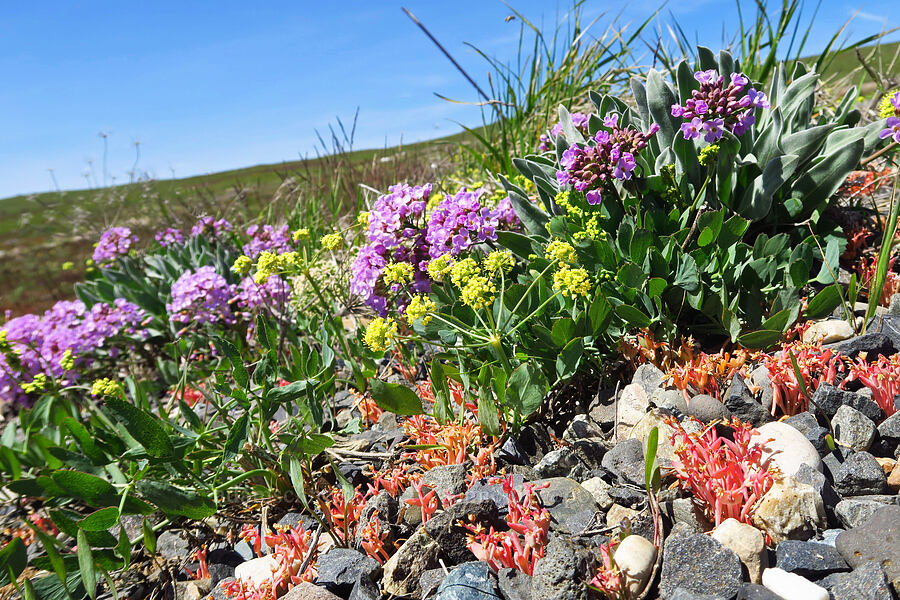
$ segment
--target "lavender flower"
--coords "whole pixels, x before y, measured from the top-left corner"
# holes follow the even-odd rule
[[[231,231],[233,227],[226,219],[220,219],[216,220],[209,216],[205,216],[198,219],[197,223],[191,228],[191,236],[197,236],[216,237],[225,232]]]
[[[285,306],[290,298],[291,292],[290,284],[276,274],[270,276],[263,284],[256,283],[252,277],[247,277],[242,280],[236,296],[234,300],[239,308],[249,313],[255,312],[265,308],[280,310]]]
[[[137,243],[138,239],[128,227],[113,227],[104,232],[101,236],[93,254],[93,260],[98,264],[102,266],[110,264],[120,257],[128,254],[133,245]]]
[[[671,115],[687,120],[681,126],[681,131],[684,138],[689,140],[699,138],[702,133],[706,142],[713,143],[723,136],[726,129],[738,136],[744,134],[755,121],[752,111],[757,108],[768,108],[769,104],[765,94],[749,86],[750,82],[746,76],[740,73],[732,73],[728,87],[724,86],[724,78],[714,70],[695,72],[695,78],[700,84],[700,89],[691,91],[691,98],[687,99],[684,105],[674,104],[671,108]]]
[[[224,277],[218,274],[212,266],[204,266],[194,271],[186,270],[171,287],[171,301],[166,306],[170,321],[174,323],[213,323],[232,324],[237,321],[229,303],[236,294],[235,286],[227,283]]]
[[[179,229],[169,227],[156,233],[155,235],[155,239],[159,244],[160,246],[165,247],[176,244],[180,244],[184,241],[184,237],[182,233]]]
[[[497,239],[496,231],[499,224],[497,212],[483,206],[480,201],[484,193],[483,189],[472,191],[463,188],[456,194],[445,198],[432,213],[428,225],[425,238],[429,245],[429,254],[433,259],[446,254],[456,256],[476,243]]]
[[[880,139],[892,138],[895,143],[900,143],[900,118],[896,117],[889,117],[886,121],[886,128],[879,133]]]
[[[540,137],[539,151],[545,151],[550,150],[555,144],[556,137],[563,133],[563,124],[558,122],[551,128],[550,135],[542,134]],[[584,113],[576,112],[570,114],[571,121],[574,127],[581,132],[583,136],[588,136],[589,115]]]
[[[657,123],[652,125],[646,134],[632,128],[621,128],[618,124],[618,115],[609,115],[604,118],[604,123],[611,125],[610,130],[600,129],[586,146],[573,145],[565,150],[560,159],[561,169],[556,172],[557,181],[561,186],[570,185],[577,191],[585,193],[588,202],[595,205],[601,202],[603,193],[612,183],[612,179],[623,180],[630,180],[636,165],[635,155],[647,146],[647,140],[659,130]]]
[[[251,258],[255,258],[264,251],[269,251],[277,253],[284,253],[292,250],[290,234],[287,225],[278,228],[268,225],[261,226],[254,224],[247,228],[246,233],[250,238],[249,242],[243,246],[243,253]]]

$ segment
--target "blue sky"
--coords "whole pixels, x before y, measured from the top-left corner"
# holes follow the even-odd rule
[[[399,8],[407,5],[473,74],[483,79],[487,65],[462,43],[467,42],[505,60],[515,55],[519,21],[504,22],[511,10],[496,0],[328,2],[190,2],[158,0],[152,2],[37,2],[8,4],[0,14],[0,116],[0,197],[54,189],[49,168],[63,190],[88,187],[85,175],[92,160],[91,184],[103,184],[101,131],[108,133],[108,183],[126,181],[135,159],[135,142],[141,143],[138,170],[157,178],[179,177],[294,159],[314,151],[314,128],[324,129],[337,115],[346,120],[360,107],[357,147],[377,147],[447,135],[460,129],[454,122],[480,123],[479,109],[442,101],[433,92],[470,102],[477,99],[470,87]],[[894,1],[858,2],[824,0],[816,20],[811,50],[859,10],[847,31],[853,38],[900,25],[900,9]],[[699,0],[668,4],[664,16],[674,15],[688,32],[710,47],[720,47],[723,29],[733,31],[737,24],[735,3]],[[550,25],[557,19],[557,5],[549,0],[526,0],[510,3],[532,20]],[[621,22],[639,23],[658,6],[650,0],[631,0]],[[586,0],[584,11],[592,19],[613,3]],[[601,29],[612,20],[609,15],[595,25]]]

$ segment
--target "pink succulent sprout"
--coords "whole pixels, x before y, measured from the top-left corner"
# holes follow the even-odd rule
[[[422,523],[427,523],[431,516],[437,511],[440,506],[440,502],[434,489],[427,493],[423,493],[424,484],[420,481],[415,481],[411,484],[415,490],[417,497],[405,501],[408,505],[417,506],[421,509]]]
[[[900,394],[900,359],[897,354],[888,359],[881,354],[876,361],[869,363],[861,356],[857,358],[855,362],[848,362],[848,376],[845,381],[857,380],[873,391],[873,399],[887,416],[891,416],[898,411],[894,401],[895,396]]]
[[[492,569],[498,571],[502,568],[514,568],[532,576],[536,564],[544,555],[549,533],[550,515],[546,509],[540,506],[535,491],[549,485],[535,486],[528,483],[524,483],[524,494],[521,499],[513,486],[513,479],[511,475],[504,478],[493,478],[492,483],[502,483],[504,491],[508,499],[508,512],[506,518],[509,529],[505,531],[496,531],[493,526],[487,529],[479,523],[460,523],[470,531],[468,548],[479,560],[487,562]]]
[[[361,545],[367,555],[379,562],[380,564],[384,564],[390,557],[384,545],[387,536],[387,532],[381,533],[380,519],[372,519],[361,531],[361,536],[362,540]]]
[[[731,517],[748,524],[756,503],[771,487],[776,475],[762,464],[763,446],[758,444],[751,445],[751,435],[756,431],[749,425],[734,418],[729,425],[733,431],[733,440],[718,435],[715,424],[709,425],[700,433],[687,433],[679,421],[668,419],[667,423],[674,428],[671,439],[677,458],[672,461],[674,473],[681,487],[689,491],[705,512],[708,518],[717,526],[723,521]]]
[[[185,570],[190,578],[196,580],[206,579],[212,577],[208,568],[207,555],[207,549],[205,544],[201,549],[197,550],[194,555],[199,564],[197,571],[194,572],[189,569],[185,568]]]
[[[888,263],[888,269],[883,287],[878,302],[880,306],[889,306],[891,297],[900,290],[900,275],[892,269],[898,256],[892,255]],[[859,277],[860,287],[864,288],[867,292],[870,288],[877,269],[878,256],[876,253],[870,260],[862,259],[857,265],[857,273]]]
[[[314,580],[317,576],[315,561],[316,548],[311,547],[312,533],[302,529],[283,527],[274,534],[267,534],[264,541],[271,550],[274,561],[270,578],[258,585],[253,582],[240,579],[234,580],[221,586],[227,597],[237,600],[275,600],[289,590],[301,582]],[[258,529],[254,538],[254,542],[259,540]],[[307,567],[301,572],[305,562]]]
[[[627,598],[623,575],[612,559],[612,554],[614,549],[618,544],[618,540],[614,539],[606,544],[601,544],[599,548],[601,563],[595,575],[590,582],[589,586],[600,592],[606,598],[613,600]]]
[[[808,398],[804,396],[792,364],[791,355],[795,358],[807,391],[811,394],[823,383],[833,384],[838,372],[844,371],[844,365],[839,354],[830,349],[823,349],[821,343],[813,344],[796,342],[784,345],[779,356],[762,355],[762,364],[767,368],[773,389],[772,415],[779,409],[785,415],[793,415],[808,410]]]

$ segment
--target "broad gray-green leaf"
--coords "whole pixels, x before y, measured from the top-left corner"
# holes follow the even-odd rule
[[[413,390],[403,385],[387,383],[374,378],[370,383],[372,397],[378,406],[397,415],[408,416],[423,414],[422,404],[420,399]]]
[[[827,155],[813,167],[801,175],[793,187],[793,195],[801,194],[803,199],[804,211],[808,213],[827,202],[845,180],[849,173],[856,168],[863,153],[864,147],[864,141],[860,139],[841,148]]]
[[[106,406],[124,426],[128,432],[147,452],[151,456],[158,458],[170,457],[173,452],[173,446],[163,427],[162,423],[158,418],[117,396],[106,398]]]
[[[740,201],[737,212],[742,216],[752,221],[756,221],[765,218],[770,212],[774,193],[793,175],[797,165],[797,157],[793,155],[782,155],[774,158],[767,163],[762,174],[755,178],[752,185],[748,187]]]
[[[161,481],[145,479],[136,483],[135,488],[139,495],[156,506],[168,516],[182,516],[195,520],[207,518],[216,512],[216,506],[209,498],[192,491],[181,489]]]

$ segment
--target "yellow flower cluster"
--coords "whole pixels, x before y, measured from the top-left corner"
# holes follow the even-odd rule
[[[582,268],[572,268],[568,266],[563,266],[556,271],[553,276],[553,288],[562,293],[561,295],[574,299],[581,295],[585,297],[589,294],[591,287],[590,279],[586,270]]]
[[[576,262],[577,258],[575,250],[571,244],[562,240],[554,239],[547,246],[545,253],[545,258],[569,264]]]
[[[433,260],[428,264],[427,271],[429,275],[434,281],[441,282],[443,278],[450,270],[452,266],[452,259],[449,254],[445,254]]]
[[[461,289],[461,298],[464,303],[477,310],[491,304],[496,296],[497,290],[496,285],[486,277],[479,274],[469,278]]]
[[[398,329],[397,323],[391,318],[387,318],[377,317],[370,322],[366,329],[364,337],[364,341],[373,351],[380,352],[386,350],[396,337]]]
[[[370,212],[360,212],[357,216],[357,223],[364,228],[367,228],[369,224]]]
[[[278,254],[267,251],[263,251],[257,259],[257,271],[254,277],[254,281],[258,284],[266,283],[271,275],[281,272],[285,272],[297,266],[300,261],[300,255],[295,251]]]
[[[509,273],[515,265],[515,261],[511,252],[502,250],[495,250],[488,254],[483,261],[484,268],[489,273]]]
[[[900,94],[900,87],[884,95],[879,106],[879,117],[883,119],[894,116],[900,116],[896,114],[897,110],[891,101],[892,98]]]
[[[701,149],[699,156],[699,163],[703,166],[707,166],[715,161],[718,155],[720,148],[718,144],[711,144]]]
[[[384,284],[389,286],[395,283],[401,285],[411,282],[414,274],[412,265],[406,262],[390,263],[384,268],[383,279]]]
[[[114,380],[107,378],[102,378],[94,381],[91,388],[91,394],[95,396],[114,396],[118,391],[118,385]]]
[[[412,299],[405,312],[408,323],[412,323],[421,318],[423,325],[427,325],[432,319],[431,313],[435,311],[436,307],[435,302],[429,297],[422,295],[415,295]]]
[[[234,272],[240,275],[246,275],[250,270],[252,266],[253,262],[251,258],[245,255],[240,255],[235,261],[231,269]]]
[[[67,262],[63,262],[61,266],[61,270],[66,271],[70,270],[74,268],[74,263],[71,261],[65,261]]]
[[[583,217],[585,212],[575,201],[574,194],[578,194],[580,193],[569,190],[565,190],[556,195],[554,202],[566,211],[567,215],[578,218]]]
[[[308,239],[310,236],[310,230],[307,228],[300,228],[292,233],[292,240],[295,242],[299,242],[299,241]]]
[[[27,394],[43,391],[45,389],[47,381],[47,376],[43,373],[38,373],[34,375],[32,382],[26,383],[22,383],[20,386],[23,392]]]
[[[450,275],[452,283],[460,289],[473,277],[481,273],[476,261],[471,258],[466,258],[453,264],[450,268]]]
[[[606,232],[600,229],[598,214],[594,214],[585,221],[582,230],[573,233],[573,238],[578,241],[586,239],[599,240],[606,240]]]
[[[343,245],[343,236],[339,233],[332,233],[326,235],[322,237],[321,241],[322,247],[326,250],[333,251],[339,248]]]
[[[74,369],[75,363],[75,358],[71,349],[67,349],[63,354],[63,355],[60,359],[59,364],[62,369],[68,371]]]

